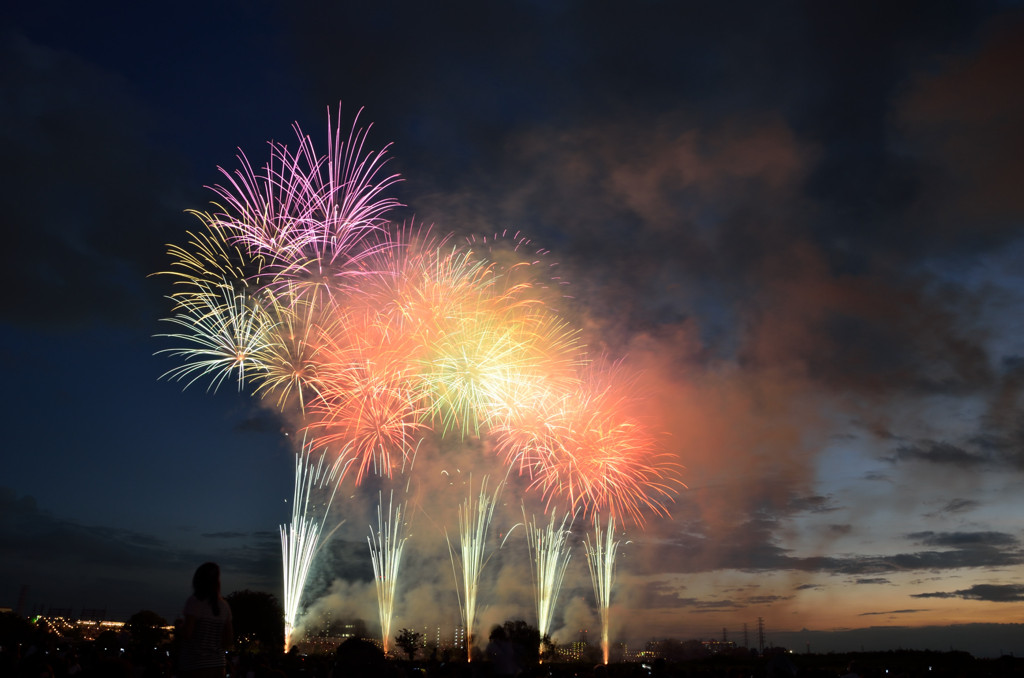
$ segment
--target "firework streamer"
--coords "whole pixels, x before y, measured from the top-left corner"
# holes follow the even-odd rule
[[[460,540],[458,548],[453,547],[446,533],[462,618],[466,631],[467,662],[472,660],[473,631],[476,620],[478,588],[482,570],[487,561],[485,557],[487,537],[497,500],[503,485],[499,484],[493,493],[488,494],[487,489],[488,480],[486,476],[482,480],[479,493],[474,501],[471,482],[469,495],[459,508],[459,534]]]
[[[379,495],[378,512],[378,523],[376,533],[372,526],[368,540],[375,579],[382,638],[383,653],[388,654],[395,597],[403,549],[408,537],[404,533],[403,505],[394,506],[392,490],[389,500],[389,507],[386,517],[383,512],[382,494]]]
[[[285,623],[284,628],[286,653],[290,647],[292,632],[296,624],[299,605],[312,561],[321,544],[322,529],[338,486],[339,473],[343,470],[340,458],[328,464],[326,450],[314,461],[311,446],[304,445],[296,454],[295,475],[291,524],[280,526],[283,566]],[[319,491],[329,488],[325,501],[317,502]]]
[[[531,558],[531,566],[537,610],[539,634],[543,645],[543,639],[549,635],[554,610],[571,554],[568,541],[569,528],[575,515],[567,512],[559,523],[553,511],[547,524],[544,528],[538,526],[536,518],[527,522],[524,507],[524,521]]]
[[[593,542],[588,534],[584,543],[588,566],[597,602],[602,629],[601,644],[604,665],[609,663],[609,638],[610,602],[615,570],[615,558],[619,543],[615,538],[615,516],[609,516],[606,530],[602,531],[600,516],[595,514],[593,519],[594,525],[594,537]]]

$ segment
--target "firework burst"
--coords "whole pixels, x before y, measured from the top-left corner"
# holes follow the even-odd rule
[[[569,505],[565,518],[528,526],[540,629],[547,632],[567,561],[566,526],[578,512],[595,520],[595,540],[586,550],[605,627],[614,561],[616,520],[643,525],[649,514],[664,516],[678,488],[677,465],[663,452],[661,439],[636,412],[644,410],[620,366],[587,359],[577,329],[558,314],[567,297],[565,284],[544,251],[519,234],[501,233],[455,245],[451,237],[388,223],[388,212],[401,204],[384,194],[400,177],[384,172],[389,146],[368,151],[368,127],[358,126],[358,114],[347,134],[327,116],[327,153],[320,153],[296,123],[293,146],[269,141],[269,160],[257,169],[240,150],[237,170],[224,170],[211,212],[192,212],[204,225],[183,246],[169,245],[172,313],[171,347],[160,351],[181,361],[162,377],[191,384],[208,379],[211,391],[232,379],[287,416],[297,416],[311,441],[297,453],[292,524],[281,528],[288,640],[327,508],[310,497],[349,478],[358,487],[371,474],[389,478],[410,470],[424,436],[488,437],[504,466],[527,478],[527,491],[539,493],[547,508]],[[448,544],[470,651],[487,536],[501,484],[488,494],[486,478],[459,508],[459,545]],[[385,514],[380,501],[377,532],[370,537],[385,648],[389,641],[391,612],[402,546],[402,506]],[[600,513],[608,515],[608,531],[601,532]],[[324,450],[315,464],[309,450]]]
[[[298,142],[295,152],[282,143],[270,142],[270,159],[259,171],[255,171],[243,152],[239,154],[240,168],[232,172],[219,167],[227,182],[212,187],[222,211],[215,216],[218,225],[230,234],[229,238],[250,252],[265,255],[279,273],[295,278],[307,278],[331,265],[349,265],[367,255],[361,247],[366,236],[381,230],[386,212],[401,203],[381,194],[399,179],[398,175],[378,176],[386,161],[387,147],[374,153],[365,149],[369,128],[358,128],[358,113],[347,138],[328,120],[328,151],[325,156],[317,152],[312,141],[296,123],[294,129]]]
[[[278,410],[286,412],[295,401],[300,412],[304,413],[310,398],[320,397],[322,386],[319,378],[320,366],[316,336],[319,330],[318,322],[320,311],[317,306],[298,296],[294,285],[270,290],[264,290],[261,296],[277,322],[272,329],[273,337],[263,355],[263,371],[259,376],[255,393],[263,397],[275,397]]]
[[[321,335],[318,361],[323,363],[320,373],[320,396],[311,406],[316,422],[309,427],[316,432],[316,445],[341,446],[344,456],[355,462],[351,468],[358,486],[370,471],[379,476],[392,477],[394,470],[411,463],[421,435],[426,427],[422,420],[420,405],[412,386],[412,360],[416,348],[405,335],[389,332],[380,315],[371,309],[362,309],[339,315],[334,325]]]
[[[549,409],[543,415],[529,444],[518,446],[531,454],[526,463],[535,475],[530,488],[540,491],[548,503],[563,499],[587,515],[603,511],[616,518],[630,520],[641,527],[646,521],[645,510],[664,517],[668,514],[666,505],[673,499],[680,484],[677,477],[678,465],[659,448],[661,440],[632,412],[637,409],[638,399],[633,395],[629,381],[609,379],[606,371],[598,378],[593,371],[578,392],[564,393],[544,405]]]
[[[184,343],[180,346],[159,351],[184,360],[182,364],[166,372],[162,377],[178,381],[187,379],[186,388],[199,379],[209,376],[211,381],[208,390],[215,390],[234,373],[240,391],[248,377],[267,372],[267,363],[273,353],[275,320],[251,295],[237,292],[231,285],[217,288],[209,288],[194,296],[177,298],[177,313],[165,321],[181,327],[182,332],[158,335]]]

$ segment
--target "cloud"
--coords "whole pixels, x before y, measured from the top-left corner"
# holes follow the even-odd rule
[[[935,514],[957,514],[970,512],[981,506],[980,502],[972,499],[960,498],[952,499]]]
[[[794,498],[789,507],[795,512],[806,511],[812,513],[827,513],[839,510],[832,502],[831,497],[819,496],[813,496],[809,497],[804,497]]]
[[[998,547],[1015,546],[1019,543],[1018,539],[1012,535],[1005,533],[987,531],[981,532],[965,532],[937,533],[930,531],[909,534],[906,538],[931,546],[943,546],[955,548],[968,548],[977,547],[985,549]]]
[[[888,554],[872,554],[815,556],[799,555],[779,545],[778,526],[774,521],[749,521],[724,533],[718,528],[707,534],[699,533],[708,526],[690,525],[691,533],[677,535],[674,548],[658,547],[659,558],[640,558],[630,566],[639,574],[664,574],[672,572],[706,572],[716,570],[814,572],[843,575],[870,575],[858,579],[857,584],[876,584],[889,583],[880,575],[899,572],[1016,566],[1024,562],[1024,553],[1014,535],[990,531],[937,533],[929,531],[906,535],[908,540],[930,548],[925,550]]]
[[[910,144],[908,149],[920,158],[920,183],[915,223],[928,224],[934,245],[942,247],[987,245],[1016,235],[1018,218],[1024,210],[1024,200],[1017,188],[1022,171],[1021,159],[1024,155],[1024,134],[1017,123],[1024,114],[1024,100],[1015,84],[1024,61],[1024,19],[1018,13],[993,19],[979,31],[975,47],[940,56],[917,71],[898,108],[893,124]]]
[[[911,462],[916,461],[967,468],[975,468],[991,462],[988,457],[974,453],[946,442],[928,441],[921,445],[907,445],[897,448],[892,460],[896,462]]]
[[[915,594],[910,595],[915,598],[961,598],[967,600],[998,602],[1019,602],[1024,601],[1024,585],[1012,584],[1003,585],[979,584],[966,589],[949,592],[938,592]]]
[[[203,533],[199,535],[205,538],[220,539],[235,539],[249,536],[248,533],[238,532],[216,532],[214,533]]]

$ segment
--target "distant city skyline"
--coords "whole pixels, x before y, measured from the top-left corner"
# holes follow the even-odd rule
[[[895,626],[825,631],[777,631],[767,627],[762,648],[756,637],[753,643],[747,642],[742,641],[743,629],[739,628],[740,639],[726,639],[703,636],[661,636],[629,641],[615,640],[616,646],[625,642],[630,658],[661,641],[701,642],[706,646],[718,646],[764,652],[779,648],[798,654],[812,654],[882,652],[892,649],[939,652],[966,652],[979,659],[1021,655],[1018,648],[1024,624],[969,624],[949,626],[902,627]],[[427,625],[413,629],[423,633],[424,648],[433,642],[439,648],[464,649],[465,635],[463,626]],[[361,625],[371,641],[376,639],[367,620],[350,620],[341,623],[343,633],[327,638],[328,644],[340,642],[355,635],[357,626]],[[49,617],[63,617],[70,620],[80,619],[102,629],[109,628],[119,629],[125,620],[108,620],[107,624],[93,618],[61,614],[67,610],[35,613]],[[570,652],[572,647],[581,641],[597,653],[600,649],[586,629],[579,629],[576,639],[568,639],[559,644],[561,653]],[[321,651],[331,651],[317,635],[300,641],[299,646]],[[168,623],[173,625],[176,620],[168,619]],[[727,635],[732,635],[732,631],[724,629]],[[0,607],[0,612],[11,610]]]

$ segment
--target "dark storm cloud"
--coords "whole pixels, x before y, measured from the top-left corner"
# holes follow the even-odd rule
[[[913,541],[922,543],[928,546],[939,546],[959,548],[983,547],[981,548],[1014,546],[1020,543],[1018,539],[1011,534],[996,532],[963,532],[939,533],[928,531],[908,534],[907,538]]]
[[[965,568],[982,568],[1014,566],[1024,562],[1024,556],[1017,550],[1003,550],[996,548],[978,548],[976,549],[958,549],[947,551],[924,551],[880,556],[828,557],[795,561],[793,565],[829,572],[852,575],[881,574],[905,571],[942,570]]]
[[[710,599],[682,596],[679,591],[670,586],[657,584],[645,587],[641,590],[635,591],[631,604],[644,609],[666,608],[671,609],[685,609],[689,612],[701,612],[732,611],[740,609],[745,606],[741,601],[727,598]]]
[[[989,398],[989,410],[981,422],[978,433],[970,441],[986,452],[1018,469],[1024,468],[1024,360],[1015,355],[1002,357],[1000,381]]]
[[[584,119],[614,111],[673,106],[685,100],[720,98],[713,116],[794,88],[783,83],[794,80],[803,58],[792,31],[804,25],[795,8],[768,8],[752,2],[739,12],[708,6],[695,8],[675,3],[649,3],[628,8],[609,4],[580,2],[550,3],[511,2],[493,6],[462,0],[440,12],[417,3],[403,3],[386,9],[368,5],[332,5],[302,3],[288,15],[292,20],[294,48],[302,57],[316,96],[328,105],[342,94],[350,101],[403,101],[374,117],[406,134],[402,144],[414,155],[445,149],[431,165],[446,174],[487,168],[491,153],[499,152],[506,131],[551,120]],[[768,53],[774,60],[790,66],[757,74],[745,66]],[[334,25],[365,25],[347,40],[337,41]],[[389,49],[380,50],[378,41],[386,35]]]
[[[701,598],[684,596],[670,585],[654,584],[639,590],[634,590],[630,602],[631,606],[647,609],[665,608],[685,610],[689,613],[710,613],[726,611],[737,611],[748,607],[770,605],[791,600],[793,596],[771,595],[744,595],[742,591],[736,591],[737,595],[727,598]],[[724,590],[717,593],[730,593]]]
[[[130,93],[127,82],[71,53],[42,45],[12,32],[0,35],[0,88],[4,93],[4,105],[0,107],[0,134],[9,171],[0,185],[0,212],[3,216],[7,262],[1,275],[6,289],[32,290],[32,294],[10,295],[5,305],[7,319],[46,325],[91,324],[97,321],[148,322],[156,316],[159,287],[145,277],[162,265],[163,245],[187,223],[173,155],[149,144],[146,121],[152,117]]]
[[[940,245],[973,248],[990,246],[1016,234],[1024,204],[1018,183],[1024,166],[1024,135],[1018,122],[1024,114],[1024,96],[1016,83],[1024,60],[1024,13],[1019,10],[989,21],[980,28],[976,48],[939,55],[931,65],[922,64],[898,113],[897,124],[920,158],[919,195],[915,206],[918,218],[909,223],[926,224],[932,239]]]
[[[794,498],[789,507],[795,512],[806,511],[812,513],[826,513],[839,510],[832,502],[831,497],[819,496],[813,496],[809,497],[804,497]]]
[[[981,505],[979,501],[963,498],[955,498],[950,501],[937,512],[940,514],[958,514],[973,511]]]
[[[1006,567],[1024,563],[1024,552],[1020,548],[1019,540],[1010,534],[990,531],[941,533],[923,532],[906,535],[909,541],[929,548],[924,550],[882,555],[867,554],[840,556],[795,556],[791,550],[779,546],[776,531],[782,527],[774,521],[760,520],[745,523],[727,531],[694,523],[689,525],[688,532],[677,536],[669,548],[661,548],[657,560],[634,560],[630,566],[638,573],[696,572],[729,569],[748,571],[798,571],[860,576],[855,582],[859,584],[881,584],[889,582],[880,575],[905,571],[937,571],[962,568]]]
[[[217,532],[213,533],[202,533],[200,536],[213,539],[232,539],[245,537],[249,534],[242,532]]]
[[[760,595],[758,596],[751,596],[745,601],[749,604],[754,605],[770,604],[791,599],[791,596],[767,595]]]
[[[982,584],[973,586],[968,589],[946,592],[939,592],[912,594],[911,597],[920,598],[961,598],[967,600],[971,600],[995,602],[1019,602],[1024,601],[1024,585],[1015,584],[997,585]]]
[[[950,443],[938,441],[925,441],[917,445],[907,445],[899,447],[891,458],[892,462],[923,462],[932,464],[947,465],[963,468],[975,468],[990,463],[990,457],[974,453]]]

